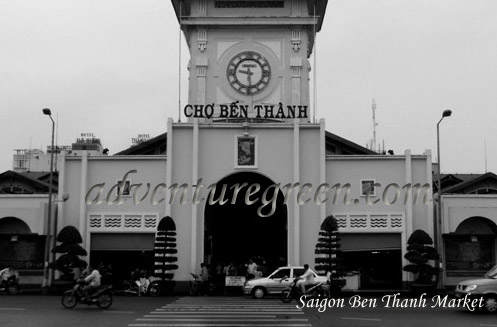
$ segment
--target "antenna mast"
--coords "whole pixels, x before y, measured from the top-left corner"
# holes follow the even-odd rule
[[[378,126],[378,124],[376,121],[376,102],[374,98],[373,97],[372,104],[372,111],[373,129],[373,139],[372,150],[376,152],[378,152],[379,149],[377,149],[376,132],[376,126]]]

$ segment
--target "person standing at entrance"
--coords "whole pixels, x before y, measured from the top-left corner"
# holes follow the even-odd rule
[[[207,265],[203,263],[201,263],[201,269],[200,276],[202,284],[202,292],[204,295],[208,293],[207,292],[209,288],[209,271]]]
[[[257,268],[257,265],[251,258],[247,267],[247,280],[253,279],[255,275],[255,272]]]

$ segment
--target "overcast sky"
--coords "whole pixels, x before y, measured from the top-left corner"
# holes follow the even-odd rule
[[[322,29],[317,38],[317,65],[312,70],[317,73],[317,118],[325,118],[327,130],[364,146],[372,138],[373,130],[371,104],[374,97],[377,104],[377,140],[399,155],[409,148],[416,155],[430,148],[436,161],[436,125],[444,109],[452,109],[453,115],[441,123],[442,171],[458,173],[481,173],[487,170],[497,172],[497,0],[330,0]],[[3,135],[0,139],[0,172],[11,169],[13,149],[43,148],[50,144],[51,122],[41,111],[48,106],[58,121],[58,145],[70,145],[82,133],[94,133],[113,154],[131,145],[131,139],[140,134],[148,134],[152,137],[165,132],[168,117],[178,118],[178,79],[179,34],[177,22],[169,0],[42,0],[0,0],[0,124]],[[184,95],[182,102],[186,103],[188,51],[184,47],[182,87]]]

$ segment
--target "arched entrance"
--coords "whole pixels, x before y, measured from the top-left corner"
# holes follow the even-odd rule
[[[475,276],[481,276],[495,264],[495,247],[497,236],[497,225],[491,220],[485,217],[475,216],[466,219],[459,224],[454,233],[444,235],[444,244],[447,274],[455,276],[471,274]]]
[[[18,218],[14,217],[6,217],[0,219],[0,234],[31,234],[31,231],[28,225],[22,220]]]
[[[41,276],[44,259],[45,239],[46,235],[40,235],[32,233],[30,227],[21,219],[13,217],[0,218],[0,267],[11,265],[18,270],[29,269],[31,276]]]
[[[245,263],[252,258],[258,258],[267,260],[268,266],[275,266],[285,264],[287,259],[287,209],[282,192],[274,186],[274,181],[260,174],[252,172],[240,172],[225,177],[217,183],[214,195],[215,200],[219,199],[224,189],[225,193],[223,198],[228,201],[223,204],[218,203],[212,204],[207,199],[204,215],[205,219],[204,232],[204,262],[226,264],[232,262],[239,264]],[[259,191],[250,195],[247,202],[246,198],[248,187],[256,184],[260,185]],[[273,214],[267,217],[260,217],[270,213],[273,203],[275,209]],[[238,196],[234,197],[237,184],[239,188]]]

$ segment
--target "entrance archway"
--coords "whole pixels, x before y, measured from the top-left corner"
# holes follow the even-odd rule
[[[217,203],[211,204],[207,200],[204,215],[204,262],[226,264],[232,262],[242,264],[253,258],[266,259],[268,266],[275,266],[287,263],[287,207],[284,203],[284,196],[280,189],[275,187],[272,180],[260,174],[252,172],[240,172],[225,177],[216,184],[214,199],[219,199],[224,189],[225,193],[224,198],[228,201],[223,204]],[[247,190],[250,186],[260,184],[260,190],[250,195],[249,200],[258,200],[248,205],[246,198]],[[262,207],[261,215],[267,215],[271,212],[272,203],[264,205],[263,198],[269,202],[275,197],[275,209],[273,214],[267,217],[261,217],[257,211]],[[240,188],[238,195],[234,197],[237,183]],[[233,204],[232,199],[237,199]],[[246,182],[245,187],[241,188]]]
[[[31,231],[28,225],[22,220],[18,218],[14,217],[6,217],[0,219],[0,234],[31,234]]]

